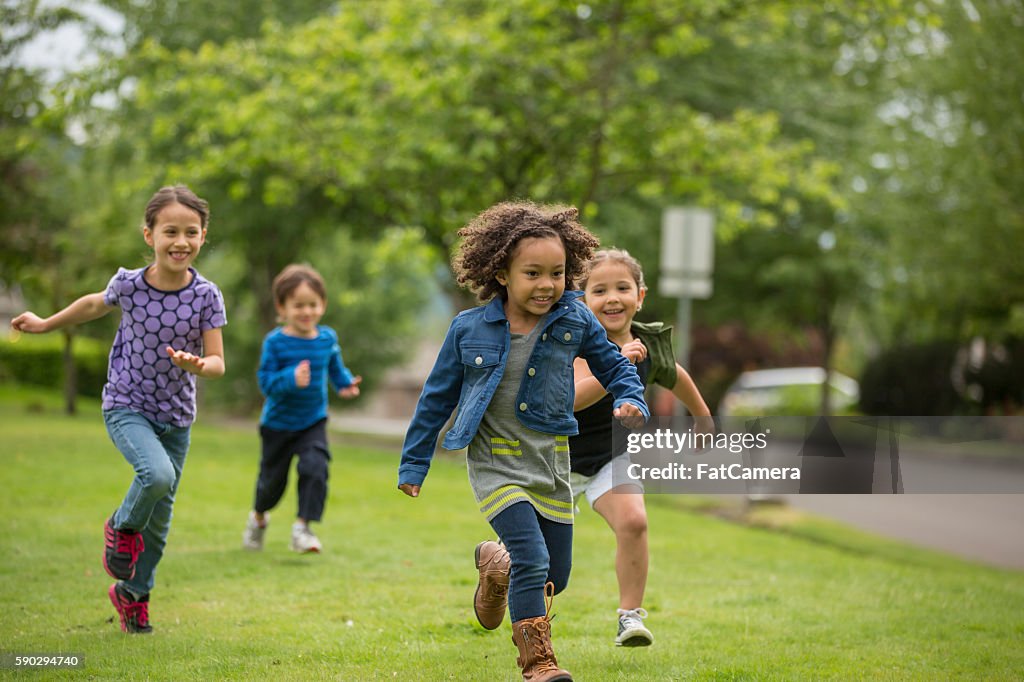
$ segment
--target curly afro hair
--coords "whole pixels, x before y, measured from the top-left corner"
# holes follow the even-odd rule
[[[509,265],[517,244],[525,238],[558,237],[566,250],[566,289],[576,289],[576,280],[583,275],[595,248],[599,247],[599,240],[578,222],[578,210],[572,206],[540,205],[527,201],[499,203],[481,213],[457,233],[462,240],[452,265],[458,283],[476,293],[479,300],[486,303],[496,295],[507,298],[506,288],[497,281],[496,275]]]

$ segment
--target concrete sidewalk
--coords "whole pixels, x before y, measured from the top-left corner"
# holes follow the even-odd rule
[[[877,494],[859,495],[784,495],[785,499],[792,507],[844,522],[865,530],[954,554],[969,559],[1007,568],[1024,569],[1024,496],[1024,466],[1019,458],[951,458],[916,452],[901,452],[899,462],[908,494],[896,495]]]
[[[903,495],[785,495],[786,502],[794,508],[837,520],[867,531],[950,553],[968,559],[1000,567],[1024,570],[1024,494],[907,494]]]

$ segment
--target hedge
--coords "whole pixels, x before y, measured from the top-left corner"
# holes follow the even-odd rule
[[[0,381],[12,381],[25,384],[60,389],[64,386],[63,335],[57,334],[40,336],[21,335],[16,341],[0,340]],[[85,337],[75,337],[73,347],[78,377],[77,394],[96,397],[100,396],[106,379],[109,349],[109,343]]]
[[[860,407],[866,414],[900,416],[939,416],[965,413],[970,409],[954,387],[952,376],[959,346],[956,342],[939,340],[925,343],[888,348],[868,363],[860,379]]]

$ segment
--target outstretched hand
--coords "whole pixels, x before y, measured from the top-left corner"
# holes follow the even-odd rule
[[[407,495],[414,498],[419,496],[420,489],[420,485],[408,484],[409,483],[398,486],[400,490]]]
[[[193,374],[200,375],[205,366],[205,360],[201,357],[185,351],[174,350],[170,345],[165,349],[173,364],[180,368]]]
[[[362,376],[354,376],[352,383],[348,386],[343,388],[338,391],[338,396],[342,398],[349,399],[357,397],[360,393],[359,385],[362,381]]]
[[[11,322],[11,328],[18,332],[37,333],[44,333],[47,331],[45,321],[30,311],[26,311],[14,318]]]
[[[621,424],[627,428],[632,429],[641,428],[645,423],[645,418],[642,411],[636,406],[628,402],[613,410],[613,416],[619,420]]]

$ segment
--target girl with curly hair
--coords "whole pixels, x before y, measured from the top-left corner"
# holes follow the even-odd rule
[[[453,264],[459,283],[472,289],[485,304],[459,314],[453,321],[421,395],[405,439],[399,471],[399,487],[406,495],[417,497],[427,473],[439,432],[454,410],[457,416],[442,445],[449,450],[468,447],[467,464],[470,481],[478,506],[502,542],[480,542],[474,553],[479,576],[474,602],[475,615],[485,629],[496,629],[502,623],[507,603],[524,680],[571,680],[569,673],[558,667],[552,647],[549,616],[552,597],[566,588],[571,566],[573,504],[569,481],[569,436],[575,435],[573,361],[581,356],[613,397],[613,414],[627,426],[638,427],[650,416],[636,369],[608,339],[604,329],[573,288],[599,241],[578,222],[576,209],[515,202],[499,204],[485,211],[458,232],[462,242]]]

